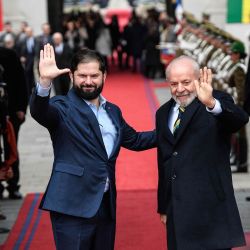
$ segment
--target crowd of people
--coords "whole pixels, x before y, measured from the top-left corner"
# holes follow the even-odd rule
[[[5,22],[3,30],[0,34],[0,45],[7,48],[14,49],[17,53],[24,67],[29,95],[34,84],[34,73],[37,78],[37,62],[39,58],[39,51],[47,42],[55,46],[56,55],[60,55],[58,59],[58,63],[63,62],[64,66],[70,56],[79,49],[86,47],[93,49],[100,53],[105,59],[107,66],[117,61],[119,69],[130,69],[134,72],[142,72],[146,76],[151,78],[164,77],[164,67],[160,60],[160,51],[155,47],[161,42],[176,42],[176,36],[173,23],[164,12],[159,12],[154,9],[150,9],[142,16],[133,11],[129,20],[125,27],[120,28],[117,15],[113,15],[109,23],[105,23],[105,18],[98,12],[91,11],[75,14],[67,15],[63,18],[61,30],[52,31],[49,23],[42,24],[42,30],[41,34],[35,36],[32,27],[26,22],[21,23],[19,32],[14,32],[10,22]],[[59,90],[58,94],[63,94]]]
[[[244,60],[246,56],[244,43],[216,27],[207,20],[199,22],[192,15],[186,14],[179,24],[167,17],[165,12],[160,13],[154,9],[149,9],[144,17],[140,16],[134,11],[127,25],[121,30],[118,23],[118,18],[115,14],[107,25],[100,13],[91,11],[72,15],[64,15],[61,31],[52,31],[49,23],[43,23],[41,35],[35,36],[31,26],[25,22],[21,23],[20,32],[14,33],[10,22],[4,23],[4,29],[0,34],[0,63],[3,70],[2,82],[6,82],[6,89],[9,101],[7,115],[12,125],[17,145],[20,126],[24,121],[28,102],[31,96],[31,114],[37,121],[48,129],[52,137],[55,156],[51,179],[40,207],[50,212],[55,242],[58,249],[67,249],[78,242],[78,235],[84,231],[85,235],[79,244],[91,246],[95,245],[97,249],[114,249],[116,196],[115,181],[115,162],[121,146],[134,150],[142,150],[158,146],[159,187],[158,192],[158,212],[163,223],[167,224],[169,249],[176,249],[176,244],[185,245],[190,244],[192,250],[201,244],[212,249],[217,248],[223,249],[244,244],[244,238],[231,183],[231,166],[236,166],[238,172],[248,172],[248,145],[245,125],[248,121],[248,115],[244,112],[246,101],[246,68]],[[160,108],[156,115],[156,131],[138,133],[125,122],[118,107],[108,102],[101,94],[107,73],[113,65],[132,72],[140,72],[149,78],[165,78],[165,72],[170,85],[172,99]],[[11,177],[1,177],[0,198],[2,198],[5,189],[9,192],[8,199],[21,199],[19,176],[18,153],[15,160],[11,165]],[[190,218],[199,213],[210,228],[210,218],[215,219],[216,232],[224,237],[220,245],[216,234],[209,236],[198,220],[194,222],[193,232],[180,239],[180,234],[190,231]],[[165,65],[161,59],[164,52],[158,48],[174,48],[175,59]],[[202,141],[207,143],[206,148],[211,154],[203,155],[196,151]],[[188,191],[190,196],[196,195],[192,203],[188,202],[183,193]],[[227,236],[223,234],[233,223],[237,224]],[[210,208],[200,205],[205,198],[210,201]],[[49,99],[50,90],[53,85],[56,97]],[[70,108],[72,117],[67,120],[71,126],[64,123]],[[104,124],[108,127],[106,133],[99,129],[100,124]],[[166,135],[165,122],[167,114],[169,133]],[[75,103],[83,105],[83,112],[76,108]],[[200,187],[197,194],[196,187],[189,186],[190,182]],[[105,106],[112,107],[114,113],[109,113]],[[181,127],[180,122],[186,119],[186,127]],[[63,180],[65,190],[58,190]],[[188,156],[182,158],[177,156],[189,152]],[[89,125],[97,135],[89,133]],[[82,166],[82,157],[85,157],[86,165]],[[179,166],[184,160],[187,168]],[[78,128],[86,129],[85,133],[79,132]],[[86,230],[79,229],[79,222]],[[59,137],[54,134],[62,134],[67,135]],[[87,173],[88,179],[83,175],[83,171]],[[195,177],[198,170],[200,179]],[[179,133],[186,135],[180,139]],[[178,182],[179,175],[184,180]],[[79,181],[78,189],[72,187],[76,185]],[[70,223],[72,231],[67,230]],[[174,221],[174,215],[180,222]],[[5,219],[4,215],[0,214],[0,218]],[[81,124],[89,124],[83,128]],[[193,123],[188,124],[192,117]],[[85,85],[81,86],[83,80]]]

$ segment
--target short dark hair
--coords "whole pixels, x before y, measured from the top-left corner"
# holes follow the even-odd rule
[[[93,50],[86,48],[85,48],[78,50],[73,56],[71,61],[71,65],[70,69],[73,74],[77,69],[78,65],[81,63],[87,63],[95,61],[99,63],[99,68],[102,73],[106,73],[106,65],[104,60],[102,56],[97,52]]]

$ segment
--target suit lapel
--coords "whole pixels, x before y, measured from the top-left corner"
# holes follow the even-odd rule
[[[112,106],[109,102],[106,102],[105,109],[115,126],[117,131],[117,137],[111,154],[110,157],[112,157],[112,156],[115,151],[119,146],[120,136],[121,133],[120,132],[119,118],[117,114],[117,112],[115,112],[113,107]]]
[[[168,141],[172,144],[176,143],[175,142],[175,139],[172,133],[169,128],[169,117],[171,114],[171,110],[173,106],[175,103],[173,99],[172,99],[168,102],[167,102],[165,107],[162,113],[163,117],[160,119],[163,124],[161,124],[161,127],[164,128],[164,132],[163,134]]]
[[[191,122],[192,118],[197,111],[200,106],[200,103],[198,99],[196,98],[186,109],[182,117],[181,124],[180,122],[180,126],[178,129],[177,137],[175,138],[170,130],[168,125],[169,121],[168,122],[169,117],[171,114],[172,107],[175,105],[175,101],[172,99],[167,103],[162,113],[162,114],[164,117],[160,119],[163,124],[161,124],[161,127],[165,129],[163,134],[168,141],[172,144],[176,144],[179,140],[190,122]]]
[[[176,136],[175,143],[177,143],[179,139],[182,135],[185,130],[189,124],[191,122],[192,118],[200,106],[200,103],[198,99],[196,98],[185,110],[185,112],[183,113],[181,121],[180,126],[178,129],[177,138]]]
[[[97,139],[105,151],[106,152],[105,146],[103,141],[98,121],[95,115],[91,109],[85,101],[78,96],[75,92],[73,88],[72,87],[68,94],[68,96],[69,98],[79,111],[85,115],[89,121],[90,125],[93,130],[95,134]]]

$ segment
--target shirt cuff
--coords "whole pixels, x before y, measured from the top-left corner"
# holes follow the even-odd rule
[[[209,109],[207,106],[206,109],[207,111],[215,115],[219,115],[222,111],[221,105],[219,101],[216,99],[215,100],[215,105],[213,109]]]
[[[49,84],[51,85],[47,88],[42,87],[40,84],[41,83],[37,83],[37,87],[36,85],[37,91],[37,95],[42,97],[46,97],[49,96],[52,84]]]

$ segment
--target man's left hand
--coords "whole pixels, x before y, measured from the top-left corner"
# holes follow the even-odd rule
[[[206,67],[202,68],[204,69],[200,69],[200,81],[196,80],[194,81],[197,95],[198,99],[207,107],[210,109],[213,109],[215,105],[215,100],[212,94],[213,90],[212,85],[212,71]]]

